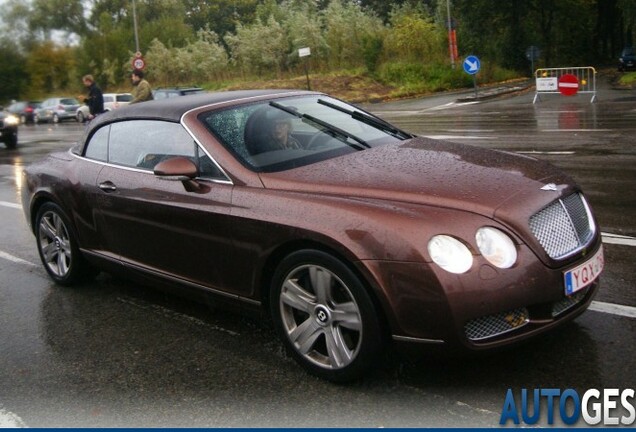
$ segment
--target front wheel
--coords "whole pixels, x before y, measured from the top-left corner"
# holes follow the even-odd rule
[[[342,261],[327,253],[315,250],[303,250],[291,254],[282,261],[275,272],[270,297],[271,312],[276,328],[284,343],[296,361],[312,374],[334,382],[344,382],[357,379],[372,367],[383,346],[383,339],[379,317],[373,302],[359,278]]]
[[[73,284],[84,278],[96,274],[80,253],[76,237],[72,229],[68,218],[62,209],[54,203],[46,203],[39,210],[36,217],[36,238],[39,254],[46,270],[56,283],[67,286]]]

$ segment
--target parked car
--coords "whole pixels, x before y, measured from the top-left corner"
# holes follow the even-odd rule
[[[64,120],[75,119],[76,112],[80,105],[77,99],[70,97],[56,97],[47,99],[42,103],[40,107],[36,109],[34,116],[34,123],[47,122],[59,123]]]
[[[619,56],[618,70],[622,72],[623,71],[632,69],[636,69],[636,53],[633,47],[627,47],[622,50],[620,57]]]
[[[153,97],[155,100],[159,99],[163,99],[176,97],[202,93],[205,91],[201,88],[197,87],[173,87],[169,88],[159,88],[152,91]]]
[[[41,101],[19,101],[10,105],[7,109],[8,111],[17,116],[22,124],[30,123],[34,121],[35,110],[40,107]]]
[[[132,99],[132,94],[128,93],[103,93],[104,105],[104,110],[109,111],[129,104]],[[79,123],[87,121],[89,114],[89,109],[88,105],[81,105],[77,110],[76,115],[76,119]]]
[[[163,287],[206,294],[269,314],[284,345],[299,364],[317,376],[334,381],[354,380],[370,369],[390,343],[396,346],[432,346],[476,352],[512,344],[557,327],[584,312],[597,291],[603,264],[601,233],[585,195],[573,179],[545,161],[505,152],[414,136],[361,109],[321,93],[289,90],[255,90],[204,94],[128,106],[101,115],[88,126],[83,139],[71,150],[53,155],[26,168],[21,194],[23,207],[45,270],[56,283],[66,286],[94,276],[98,269],[134,276]]]
[[[0,106],[0,141],[2,141],[8,149],[12,149],[16,147],[18,142],[18,132],[19,118],[13,114],[8,111],[4,110],[4,107]]]

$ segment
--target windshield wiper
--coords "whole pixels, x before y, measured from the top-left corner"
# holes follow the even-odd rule
[[[344,130],[317,118],[307,114],[299,113],[296,109],[288,107],[272,101],[269,105],[286,112],[301,119],[303,122],[312,124],[323,132],[328,134],[337,139],[339,135],[345,139],[340,141],[342,141],[354,148],[361,150],[365,148],[370,148],[370,145],[360,138]],[[359,143],[362,147],[349,142],[347,139],[351,139]]]
[[[404,139],[414,138],[413,135],[396,128],[390,124],[378,118],[368,115],[363,112],[350,110],[322,99],[318,99],[318,103],[349,115],[354,119],[362,122],[384,132],[397,138]]]

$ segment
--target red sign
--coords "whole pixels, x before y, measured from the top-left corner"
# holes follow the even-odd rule
[[[565,96],[571,96],[575,95],[578,91],[579,87],[579,83],[577,77],[572,74],[564,74],[559,78],[558,83],[558,88],[561,94]]]
[[[145,67],[145,62],[142,57],[137,57],[133,59],[132,64],[133,68],[136,70],[143,70]]]

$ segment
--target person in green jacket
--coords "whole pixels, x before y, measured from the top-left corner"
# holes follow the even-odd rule
[[[144,79],[143,71],[139,70],[133,70],[131,77],[132,83],[134,87],[132,91],[133,98],[130,103],[130,104],[142,102],[154,99],[153,98],[151,87],[147,80]]]

